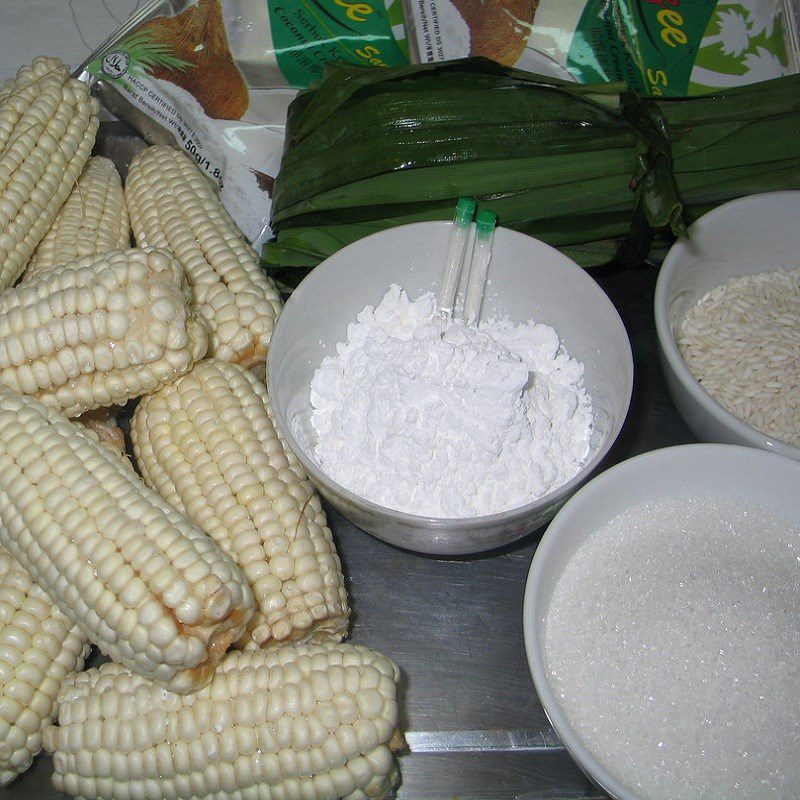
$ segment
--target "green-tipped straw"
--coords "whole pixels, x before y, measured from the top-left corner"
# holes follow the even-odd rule
[[[464,317],[468,325],[476,326],[479,320],[491,255],[492,241],[497,220],[497,214],[486,210],[482,210],[477,214],[476,225],[476,237],[470,267],[468,283],[464,305]]]
[[[460,198],[457,203],[456,210],[448,246],[447,260],[441,279],[439,295],[439,313],[444,316],[452,316],[455,299],[469,236],[469,231],[476,205],[475,201],[469,198]]]

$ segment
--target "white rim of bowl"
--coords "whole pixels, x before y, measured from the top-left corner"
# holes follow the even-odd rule
[[[361,496],[342,486],[322,471],[317,463],[305,451],[296,438],[287,420],[276,409],[275,417],[282,434],[298,459],[316,484],[329,485],[349,503],[360,506],[372,513],[390,513],[398,521],[412,525],[423,522],[433,529],[453,528],[456,524],[463,529],[470,530],[484,527],[489,524],[508,522],[533,511],[539,507],[543,509],[562,495],[569,492],[578,484],[588,479],[617,440],[627,419],[633,394],[634,364],[630,338],[618,311],[606,293],[588,273],[570,258],[546,243],[527,235],[511,229],[497,227],[510,234],[535,240],[558,253],[562,257],[568,260],[597,291],[601,303],[605,304],[620,332],[626,346],[624,356],[629,369],[630,379],[626,399],[619,423],[613,436],[608,436],[595,453],[583,464],[575,476],[536,500],[516,508],[481,516],[459,517],[438,517],[415,514],[383,506]],[[313,270],[295,288],[277,318],[272,337],[280,336],[281,320],[287,307],[307,290],[307,282],[313,275]],[[267,388],[269,397],[273,396],[275,385],[268,358],[267,363]],[[445,219],[436,221],[407,223],[387,230],[430,224],[449,224]],[[381,235],[384,231],[377,231],[340,249],[337,254],[354,244],[359,244]],[[326,259],[318,265],[317,269],[325,263]]]
[[[657,335],[663,352],[680,381],[690,394],[707,413],[716,417],[751,446],[800,461],[800,448],[770,436],[749,425],[728,411],[711,396],[696,379],[681,355],[674,337],[668,307],[672,298],[667,297],[667,285],[680,263],[674,254],[683,241],[679,240],[670,247],[657,278],[654,299],[654,312]],[[698,223],[723,215],[729,207],[739,205],[748,205],[756,198],[775,192],[744,197],[724,204],[698,218],[689,229],[689,237]]]
[[[640,796],[624,785],[599,763],[592,752],[586,747],[569,722],[551,686],[544,663],[544,656],[537,643],[537,617],[541,612],[535,601],[536,586],[541,578],[542,563],[557,545],[560,527],[568,523],[573,507],[592,501],[593,496],[603,493],[607,484],[617,478],[617,474],[637,469],[643,460],[669,459],[677,453],[692,452],[717,452],[720,458],[732,453],[751,461],[779,458],[800,474],[800,463],[785,456],[741,445],[718,443],[694,443],[671,446],[646,452],[619,463],[593,478],[576,492],[557,513],[544,533],[535,551],[527,577],[523,603],[523,633],[527,660],[536,692],[549,722],[578,766],[607,793],[618,800],[641,800]]]

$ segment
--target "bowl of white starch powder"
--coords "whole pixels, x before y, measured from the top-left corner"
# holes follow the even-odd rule
[[[324,497],[357,526],[399,547],[431,554],[466,554],[497,548],[543,525],[600,462],[619,433],[627,412],[632,386],[632,359],[628,337],[615,309],[597,284],[571,260],[538,240],[502,228],[496,229],[480,325],[439,317],[435,297],[446,256],[451,222],[409,224],[372,235],[344,248],[318,266],[293,293],[281,314],[271,341],[268,378],[276,425]]]
[[[699,219],[689,229],[689,237],[674,244],[664,261],[656,287],[655,316],[663,369],[669,391],[676,407],[699,440],[753,446],[800,460],[800,224],[800,191],[784,191],[749,196],[724,204]]]
[[[800,462],[753,448],[723,444],[692,444],[652,451],[615,466],[583,486],[557,514],[544,535],[532,561],[524,601],[524,631],[527,654],[536,690],[552,725],[579,766],[616,800],[752,800],[800,797],[800,630],[797,618],[800,597]]]

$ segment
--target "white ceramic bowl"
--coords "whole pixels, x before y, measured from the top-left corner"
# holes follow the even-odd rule
[[[675,243],[666,256],[656,286],[654,309],[662,366],[669,392],[677,409],[697,438],[704,441],[740,444],[760,448],[800,460],[800,449],[758,431],[729,413],[707,393],[694,377],[679,353],[675,336],[688,310],[710,289],[732,278],[776,269],[800,267],[800,190],[751,195],[722,205],[697,220],[689,229],[689,238]]]
[[[535,687],[548,719],[577,764],[610,795],[618,800],[640,800],[639,795],[615,778],[583,743],[568,720],[549,677],[544,652],[545,622],[555,586],[570,560],[582,543],[617,515],[640,503],[653,502],[690,491],[703,491],[721,501],[760,505],[768,511],[800,522],[800,464],[787,458],[746,447],[721,444],[690,444],[652,451],[618,464],[587,483],[564,506],[553,519],[535,553],[528,576],[524,600],[523,621],[526,652]]]
[[[495,232],[489,276],[490,283],[484,303],[483,316],[506,316],[516,323],[531,319],[554,326],[568,352],[585,365],[585,383],[595,410],[595,426],[590,456],[576,477],[538,501],[502,513],[462,519],[433,518],[391,510],[364,499],[331,480],[308,454],[311,441],[309,383],[324,356],[334,353],[336,343],[346,340],[347,326],[366,305],[377,305],[392,282],[403,286],[412,298],[437,287],[446,255],[451,222],[425,222],[397,227],[368,236],[338,251],[312,271],[294,292],[280,315],[271,340],[268,367],[268,386],[278,428],[324,497],[356,525],[379,538],[406,549],[432,554],[449,555],[480,552],[506,544],[541,526],[596,467],[618,435],[628,409],[632,386],[632,357],[628,337],[616,310],[595,281],[565,255],[535,239],[501,227]]]

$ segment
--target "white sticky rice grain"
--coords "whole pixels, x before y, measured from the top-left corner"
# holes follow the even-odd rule
[[[711,290],[689,310],[676,337],[679,350],[693,375],[709,394],[729,412],[747,424],[765,434],[795,446],[800,446],[800,269],[781,270],[736,278]]]

